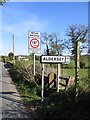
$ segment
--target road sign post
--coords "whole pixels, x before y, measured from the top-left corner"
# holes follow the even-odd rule
[[[34,53],[34,76],[35,74],[35,55],[36,53],[40,53],[40,32],[28,32],[28,52],[30,53]]]
[[[40,53],[40,32],[29,32],[28,35],[28,52],[31,53],[29,52],[34,53]]]
[[[57,64],[57,92],[59,92],[59,88],[60,78],[59,78],[61,75],[61,64]]]
[[[42,103],[44,100],[44,62],[42,65],[42,85],[41,98]]]
[[[40,59],[40,62],[43,63],[50,63],[54,64],[52,63],[56,64],[57,62],[57,92],[59,92],[59,86],[60,78],[58,77],[61,77],[61,64],[59,63],[68,64],[70,63],[70,57],[68,56],[48,56],[42,55]]]
[[[35,75],[35,53],[34,55],[34,77]]]

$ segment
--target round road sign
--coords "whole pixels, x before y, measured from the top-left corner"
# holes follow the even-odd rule
[[[39,40],[35,38],[34,38],[30,40],[30,46],[33,48],[38,48],[39,46]]]

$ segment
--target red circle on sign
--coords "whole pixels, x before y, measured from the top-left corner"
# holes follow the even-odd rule
[[[31,47],[33,48],[37,48],[39,46],[39,42],[36,38],[32,38],[34,39],[31,39],[30,44]],[[33,46],[32,43],[35,39],[37,43],[37,45],[35,46]]]

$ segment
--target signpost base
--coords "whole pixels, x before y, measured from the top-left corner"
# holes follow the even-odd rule
[[[44,64],[42,64],[42,85],[41,98],[42,103],[44,100]]]

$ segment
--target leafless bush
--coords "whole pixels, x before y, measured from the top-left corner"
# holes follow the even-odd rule
[[[32,72],[32,65],[27,65],[23,64],[18,66],[18,71],[23,75],[24,79],[28,81],[36,84],[37,86],[36,80],[35,82],[34,76]]]

